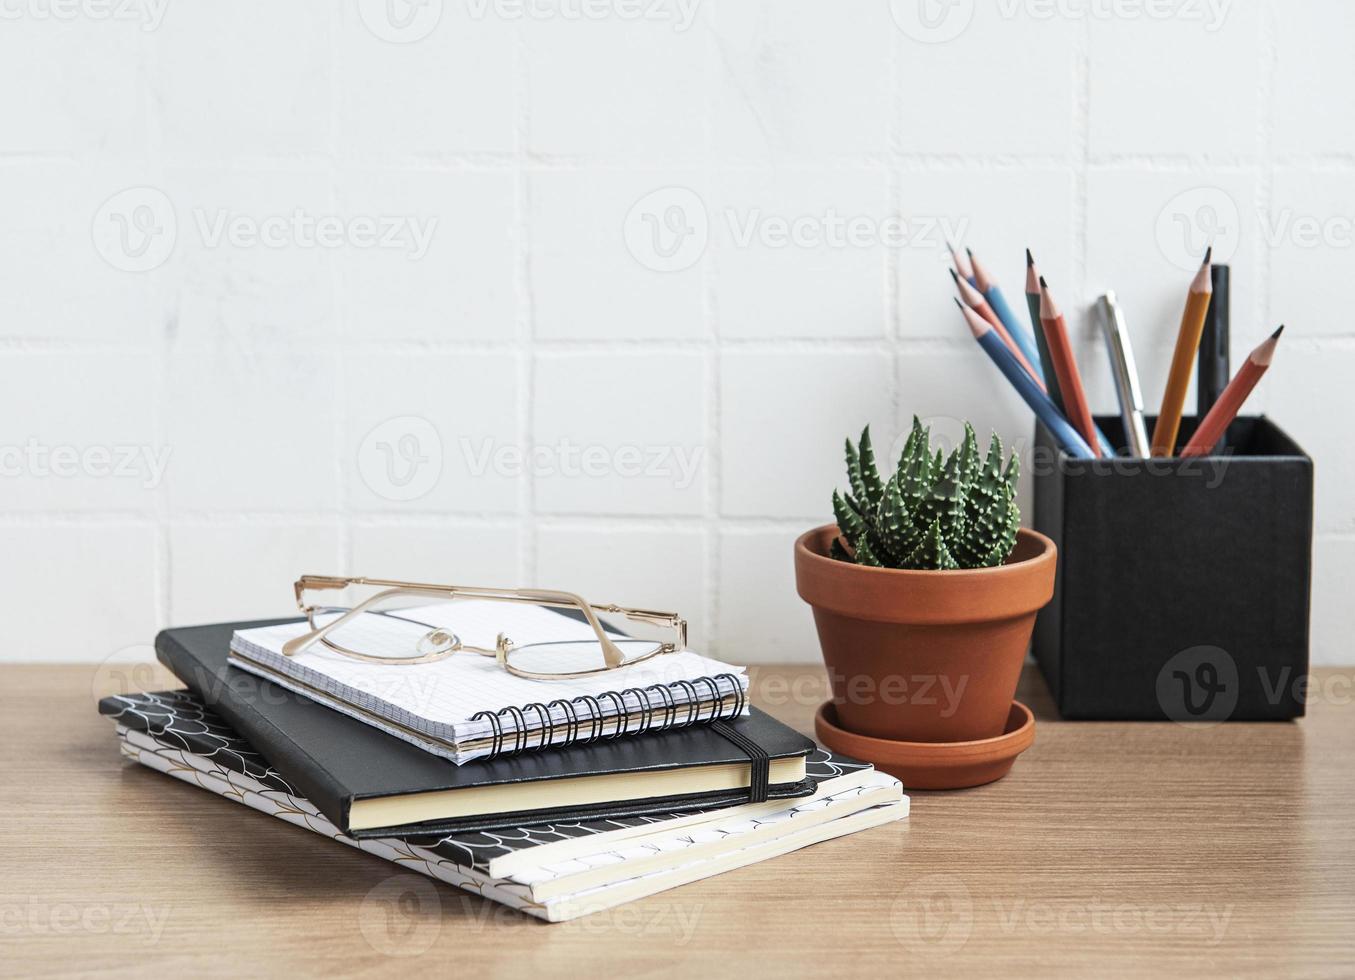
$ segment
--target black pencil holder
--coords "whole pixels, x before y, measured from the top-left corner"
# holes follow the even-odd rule
[[[1217,457],[1079,460],[1062,453],[1046,427],[1037,425],[1033,470],[1035,497],[1033,526],[1054,540],[1060,552],[1054,598],[1039,614],[1033,637],[1034,652],[1062,717],[1073,719],[1212,721],[1286,719],[1303,715],[1308,671],[1313,462],[1292,439],[1266,417],[1238,417],[1229,428]],[[1118,416],[1096,419],[1112,445],[1125,445],[1123,425]],[[1179,444],[1185,444],[1198,420],[1183,419]]]

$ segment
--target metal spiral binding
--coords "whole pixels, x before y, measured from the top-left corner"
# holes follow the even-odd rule
[[[486,720],[491,728],[491,746],[486,758],[569,745],[586,745],[601,738],[612,739],[627,735],[643,734],[652,730],[673,730],[742,714],[748,700],[736,674],[722,673],[713,677],[702,677],[695,681],[679,680],[669,684],[654,684],[643,688],[633,687],[596,696],[588,695],[508,707],[495,711],[479,711],[471,717],[471,721]],[[605,733],[603,698],[616,712],[617,723],[614,731]],[[540,723],[540,734],[533,745],[527,722],[527,712],[532,712]],[[714,708],[708,717],[700,718],[700,703],[703,690],[708,692]],[[720,690],[719,681],[728,681],[734,700],[731,710],[723,710],[722,703],[729,695]],[[674,688],[680,689],[687,696],[686,715],[679,720],[681,706],[674,696]],[[513,721],[511,746],[507,746],[505,720]],[[627,701],[633,697],[639,709],[628,708]],[[555,738],[555,730],[563,725],[563,738]],[[563,719],[555,721],[555,708]],[[586,707],[587,715],[580,714]]]

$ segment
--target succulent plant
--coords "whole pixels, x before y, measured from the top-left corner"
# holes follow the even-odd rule
[[[1003,446],[995,432],[985,458],[981,458],[973,428],[966,422],[962,444],[947,457],[930,446],[930,431],[915,417],[894,474],[884,481],[878,471],[867,425],[856,447],[846,439],[846,460],[850,490],[844,493],[834,490],[832,502],[840,534],[832,543],[832,557],[863,565],[892,568],[952,570],[999,566],[1011,552],[1021,517],[1014,498],[1019,466],[1014,453],[1002,470]]]

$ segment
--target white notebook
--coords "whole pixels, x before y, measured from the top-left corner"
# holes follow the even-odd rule
[[[754,822],[715,829],[707,842],[704,826],[669,845],[676,848],[672,862],[637,864],[634,875],[612,874],[601,884],[591,883],[598,875],[577,878],[578,890],[570,889],[568,876],[552,877],[552,897],[540,901],[533,897],[534,887],[511,878],[492,877],[477,868],[402,839],[384,838],[353,839],[342,834],[305,799],[261,782],[228,766],[220,755],[197,756],[176,744],[118,727],[122,754],[142,765],[390,861],[407,870],[419,872],[549,922],[566,921],[838,837],[907,817],[908,801],[897,781],[880,773],[868,773],[870,785],[862,785],[825,797],[784,802],[795,804]],[[832,808],[828,814],[814,812]]]
[[[230,663],[351,716],[458,764],[482,757],[621,734],[637,734],[746,713],[747,678],[743,667],[731,666],[689,651],[667,654],[617,670],[562,680],[529,680],[509,674],[494,659],[461,652],[428,664],[373,664],[346,657],[318,644],[290,658],[281,654],[284,642],[307,631],[303,622],[237,631],[232,638]],[[502,631],[521,644],[594,638],[590,626],[538,606],[479,601],[440,604],[404,611],[409,617],[454,631],[466,644],[491,648]]]

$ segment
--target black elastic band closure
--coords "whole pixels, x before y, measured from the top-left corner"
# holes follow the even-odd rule
[[[750,791],[749,803],[764,803],[768,798],[770,783],[770,756],[762,746],[723,719],[710,722],[711,729],[742,750],[751,762]]]

